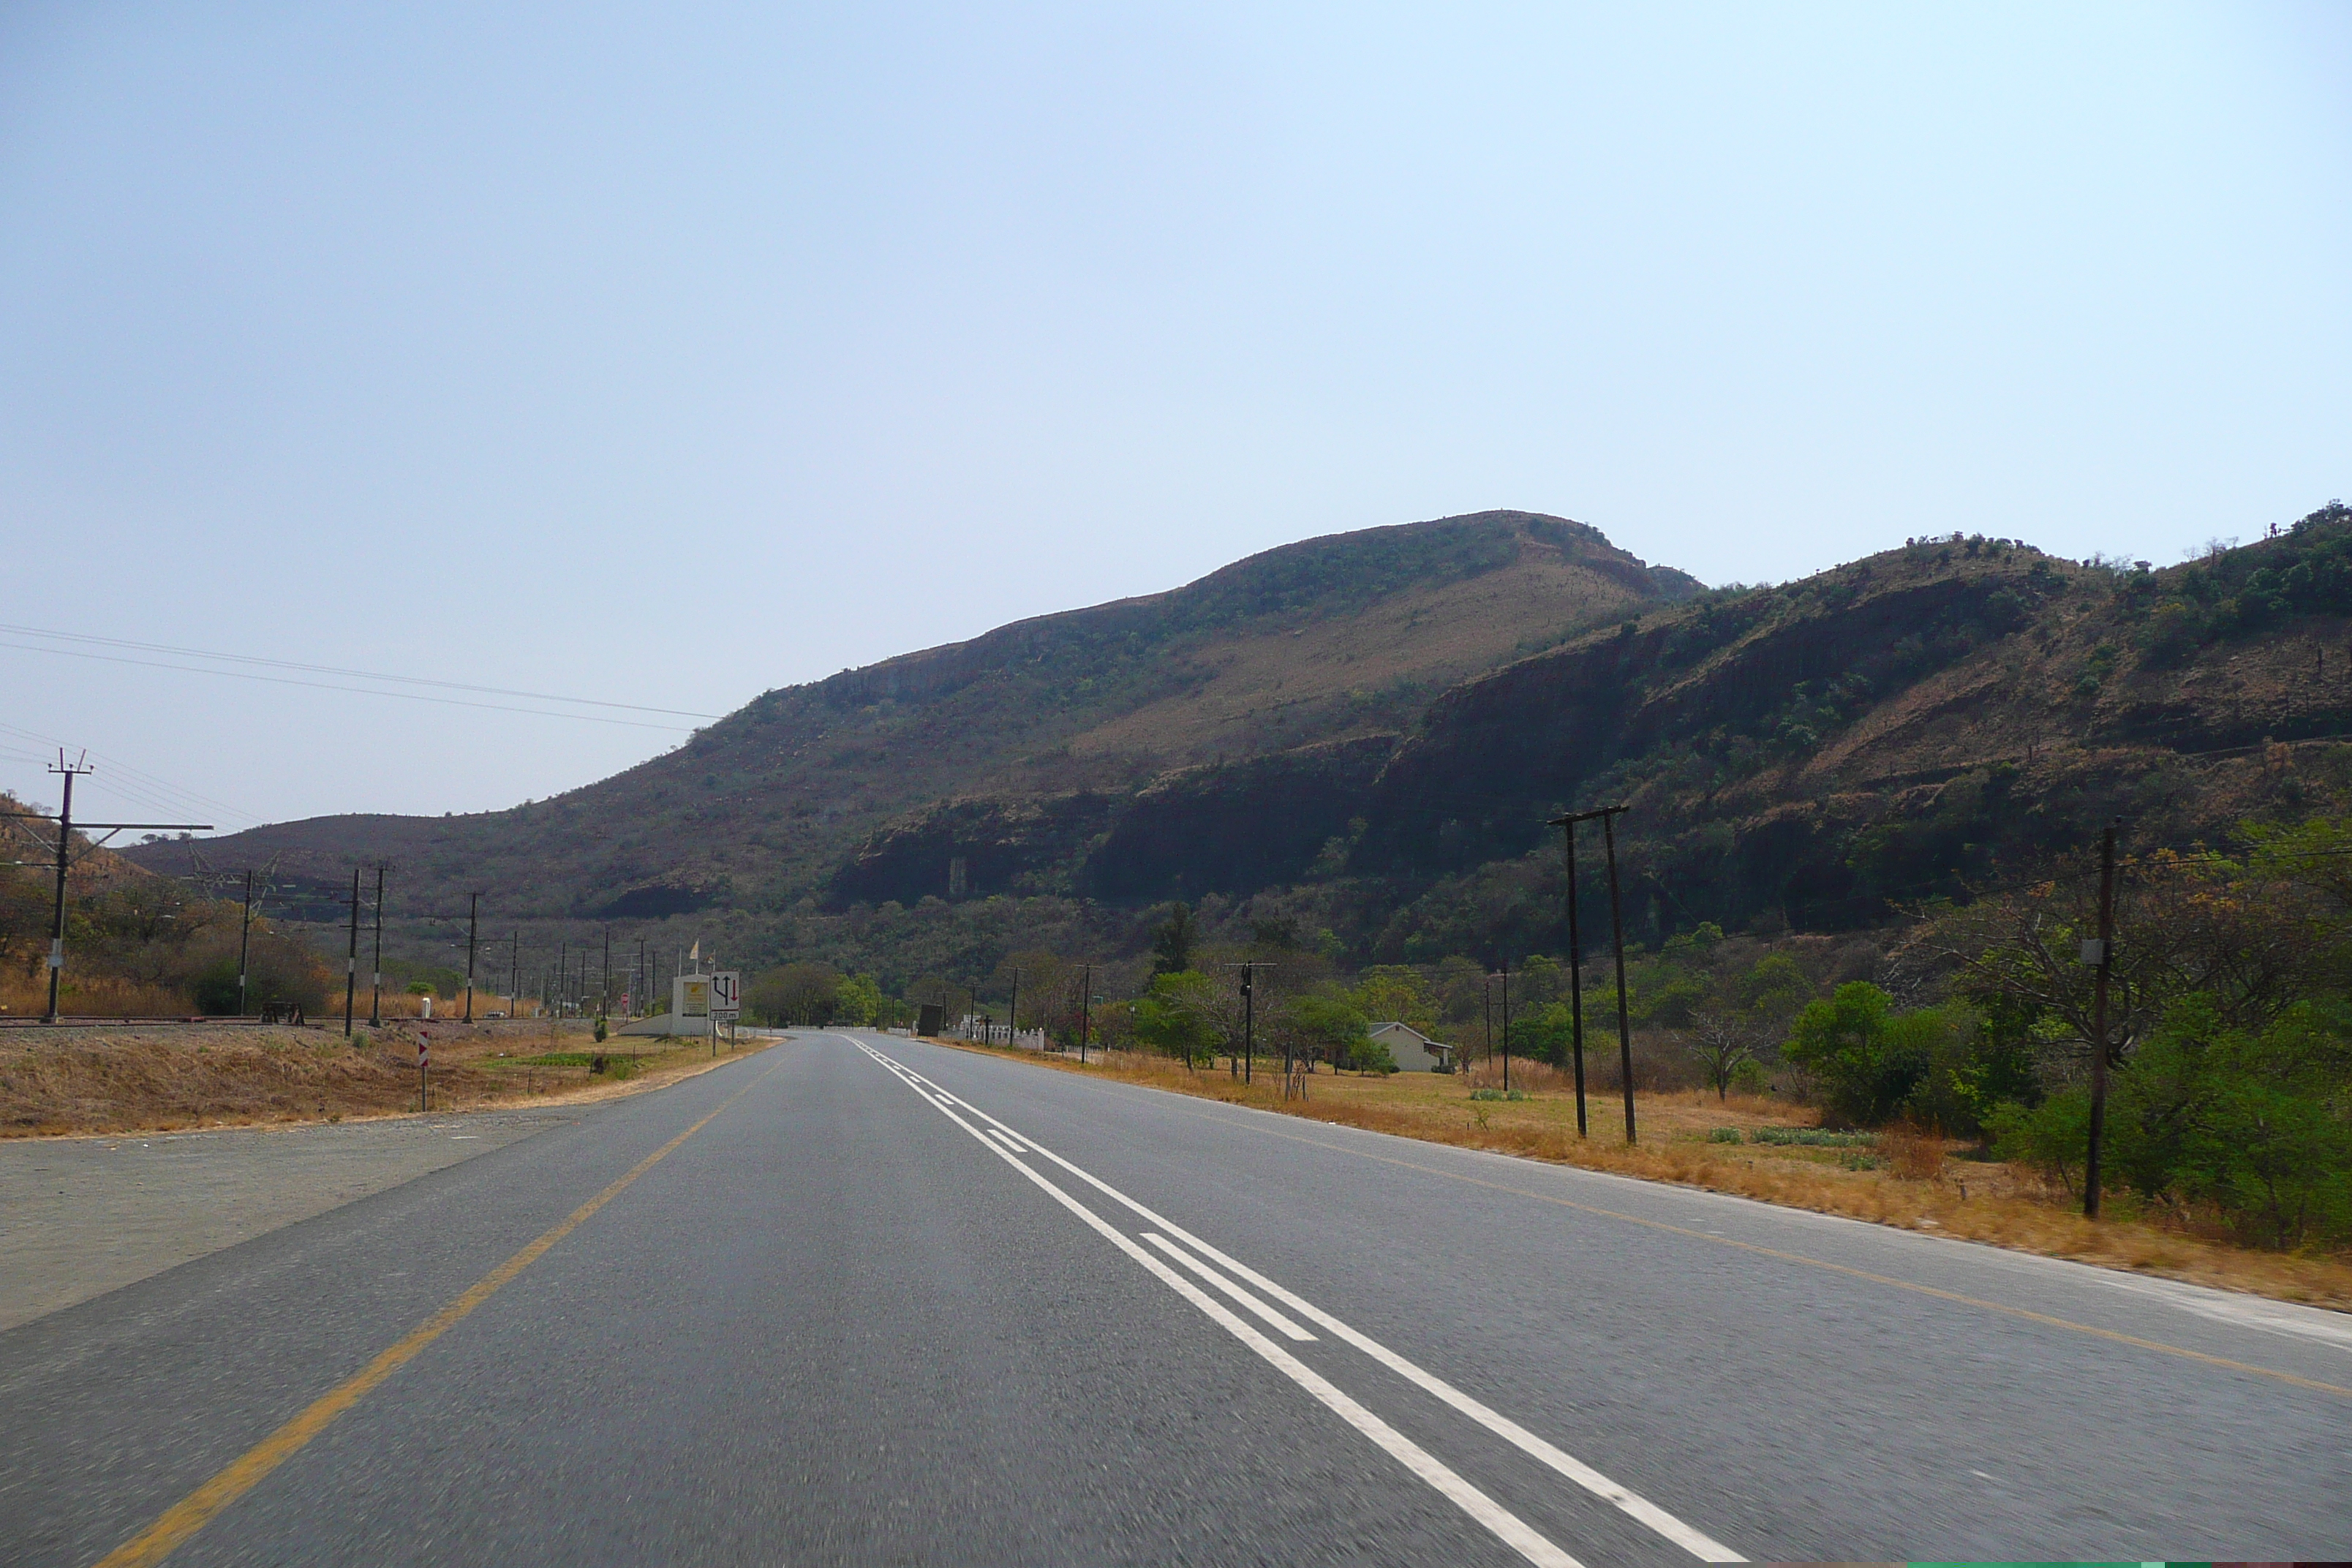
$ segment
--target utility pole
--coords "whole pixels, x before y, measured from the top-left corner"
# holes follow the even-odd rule
[[[1243,963],[1241,990],[1244,1007],[1244,1044],[1243,1077],[1245,1084],[1251,1081],[1254,1064],[1254,1005],[1255,973],[1257,968],[1273,966],[1257,961],[1247,961]]]
[[[254,873],[249,867],[245,873],[245,890],[241,923],[240,953],[238,979],[239,990],[239,1017],[244,1017],[247,1012],[249,939],[253,900]]]
[[[1609,883],[1617,994],[1617,1005],[1626,1141],[1629,1145],[1636,1141],[1635,1115],[1619,878],[1613,842],[1613,817],[1626,809],[1622,805],[1606,808],[1601,813]]]
[[[46,1023],[58,1023],[61,978],[64,962],[68,876],[72,858],[70,847],[73,826],[71,816],[73,779],[96,771],[87,764],[87,752],[69,764],[60,748],[58,763],[47,770],[63,777],[61,809],[55,818],[37,812],[9,812],[0,815],[27,820],[54,820],[58,825],[55,854],[55,888],[52,940],[47,959],[49,973]],[[144,829],[194,831],[210,831],[213,825],[89,823],[82,825],[85,833],[106,828],[109,839],[118,831]],[[106,841],[101,838],[91,842],[92,850]]]
[[[1083,968],[1081,1004],[1081,1025],[1080,1055],[1082,1066],[1086,1063],[1090,1019],[1091,992],[1091,963],[1087,963]]]
[[[1011,999],[1008,1010],[1008,1045],[1017,1047],[1017,1009],[1020,972],[1018,966],[1012,968]]]
[[[554,987],[551,1000],[554,1012],[560,1016],[563,1009],[569,975],[568,965],[568,943],[559,942],[559,966],[554,982]]]
[[[1510,1088],[1510,1006],[1509,973],[1507,959],[1501,963],[1500,969],[1503,1070],[1503,1088],[1507,1095]]]
[[[520,947],[520,931],[518,927],[512,934],[512,941],[508,1015],[509,1021],[519,1016]]]
[[[45,1022],[54,1024],[58,1020],[60,984],[62,970],[71,824],[71,799],[75,777],[89,770],[79,763],[66,764],[61,749],[58,764],[48,771],[62,774],[62,795],[56,850],[56,877],[52,942],[48,959],[48,998]]]
[[[384,879],[388,862],[379,862],[376,871],[373,967],[373,971],[370,1024],[373,1028],[381,1026],[382,945],[383,913]]]
[[[611,931],[608,924],[604,931],[604,942],[602,990],[599,1009],[599,1016],[608,1015],[610,1011],[611,989]]]
[[[1483,1036],[1486,1063],[1491,1067],[1494,1056],[1493,1020],[1493,975],[1489,973],[1482,977]]]
[[[347,1039],[352,1036],[355,995],[356,952],[360,900],[360,868],[355,866],[352,874],[350,911],[350,933],[347,955],[347,994],[343,1032]]]
[[[1588,819],[1591,814],[1569,814],[1551,821],[1563,829],[1567,883],[1566,894],[1570,964],[1571,1041],[1579,1133],[1580,1137],[1589,1135],[1581,1002],[1581,955],[1575,827],[1579,821]]]
[[[2108,1004],[2113,952],[2114,873],[2116,830],[2112,825],[2103,831],[2101,852],[2101,879],[2095,956],[2087,952],[2082,956],[2095,957],[2091,1099],[2085,1176],[2084,1215],[2096,1219],[2100,1213],[2103,1141],[2107,1075]]]
[[[479,891],[469,894],[469,915],[465,1022],[470,1024],[473,1020],[476,962],[478,940]]]

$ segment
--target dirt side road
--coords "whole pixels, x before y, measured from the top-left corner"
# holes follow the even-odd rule
[[[592,1102],[666,1087],[746,1053],[741,1049],[710,1061],[680,1051],[664,1071],[630,1083],[576,1088],[517,1104],[426,1116],[95,1136],[0,1139],[0,1331],[188,1261],[578,1119]]]
[[[552,1106],[378,1121],[130,1136],[0,1141],[0,1331],[198,1258],[580,1117],[576,1109]]]

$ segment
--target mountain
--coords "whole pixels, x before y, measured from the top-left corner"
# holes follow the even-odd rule
[[[1558,950],[1563,883],[1555,815],[1622,803],[1616,836],[1632,935],[1649,944],[1704,921],[1755,930],[1855,930],[2041,868],[2120,818],[2138,847],[2221,841],[2239,822],[2352,799],[2352,511],[2335,503],[2263,540],[2176,566],[2062,560],[2018,541],[1974,535],[1924,539],[1778,587],[1706,591],[1565,520],[1506,511],[1338,536],[1266,552],[1170,593],[1042,618],[763,697],[665,757],[549,803],[468,819],[328,818],[264,829],[209,847],[216,865],[279,851],[323,879],[383,851],[420,901],[456,910],[469,881],[554,942],[611,920],[624,942],[678,916],[750,963],[817,955],[902,983],[919,972],[981,974],[1020,948],[1139,952],[1159,903],[1198,904],[1204,935],[1309,941],[1346,962],[1417,962]],[[169,869],[177,847],[148,846],[132,855]]]
[[[202,846],[213,865],[276,862],[301,912],[327,920],[354,862],[390,858],[404,909],[449,914],[477,888],[499,923],[651,922],[677,915],[748,918],[804,899],[900,898],[972,893],[1071,889],[1068,855],[1108,829],[1115,805],[1184,786],[1167,775],[1292,755],[1271,769],[1314,775],[1330,758],[1353,783],[1443,689],[1534,651],[1701,592],[1696,580],[1626,554],[1589,526],[1538,513],[1495,511],[1319,538],[1263,552],[1175,590],[1016,623],[976,637],[766,694],[664,755],[601,783],[509,811],[448,817],[331,816],[256,829]],[[186,870],[186,847],[161,843],[131,851],[155,869]]]

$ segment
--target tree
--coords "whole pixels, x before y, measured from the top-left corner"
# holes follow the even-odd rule
[[[770,969],[753,979],[745,1009],[758,1021],[773,1026],[821,1026],[831,1021],[838,1005],[843,978],[838,970],[827,963],[802,962]]]
[[[2106,1047],[2110,1067],[2121,1067],[2169,1006],[2189,994],[2204,994],[2226,1026],[2258,1030],[2327,984],[2341,957],[2313,889],[2296,882],[2251,876],[2221,856],[2159,851],[2118,864]],[[2068,1076],[2091,1049],[2095,966],[2081,962],[2081,942],[2097,933],[2096,878],[2083,878],[1940,912],[1905,944],[1952,965],[1955,991],[1987,1012],[2009,1017],[2046,1048],[2071,1058],[2053,1064]]]
[[[1755,1060],[1770,1038],[1769,1026],[1748,1012],[1702,1007],[1692,1009],[1684,1039],[1685,1047],[1699,1064],[1706,1084],[1717,1089],[1719,1102],[1727,1098],[1728,1087],[1742,1064]]]
[[[887,1001],[877,984],[872,977],[863,974],[853,974],[841,982],[835,993],[835,1017],[854,1026],[870,1026],[881,1021]]]
[[[1197,932],[1192,910],[1180,900],[1172,906],[1168,920],[1156,930],[1153,943],[1154,961],[1152,973],[1155,976],[1190,972]]]
[[[1189,1068],[1199,1059],[1213,1054],[1220,1037],[1213,1020],[1214,987],[1207,977],[1191,970],[1155,975],[1146,993],[1133,1003],[1134,1037],[1144,1045],[1181,1058]]]
[[[1407,965],[1381,965],[1366,970],[1349,992],[1348,1000],[1369,1019],[1402,1021],[1426,1034],[1436,1026],[1435,1008],[1428,989],[1418,972]]]
[[[1276,1026],[1285,1035],[1293,1052],[1310,1060],[1328,1060],[1335,1068],[1353,1064],[1360,1047],[1369,1041],[1369,1020],[1335,985],[1286,999]]]
[[[1784,1052],[1790,1060],[1812,1074],[1822,1088],[1827,1107],[1833,1117],[1851,1124],[1874,1125],[1890,1118],[1915,1089],[1925,1068],[1910,1041],[1897,1037],[1887,993],[1868,982],[1853,982],[1839,987],[1831,997],[1811,1002],[1798,1017]]]

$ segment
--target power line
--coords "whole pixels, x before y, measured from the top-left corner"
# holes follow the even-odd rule
[[[108,770],[109,774],[124,774],[131,783],[109,782],[110,791],[150,805],[177,810],[184,804],[256,823],[261,818],[238,806],[201,795],[168,780],[131,766],[115,758],[90,752],[89,755]],[[63,748],[65,743],[56,738],[0,721],[0,732],[36,742],[51,750]],[[16,759],[47,763],[47,755]]]
[[[723,715],[452,681],[226,653],[0,623],[0,634],[37,637],[270,668],[479,693],[707,720],[719,719]]]
[[[213,669],[75,649],[52,647],[0,641],[0,647],[191,673],[197,673],[318,689],[346,692],[496,711],[561,718],[680,733],[690,733],[690,727],[662,724],[596,715],[479,702],[414,692],[387,691],[236,670]],[[556,698],[559,701],[587,700]]]
[[[0,647],[149,668],[218,676],[283,685],[390,698],[481,710],[575,720],[680,733],[689,732],[689,728],[602,716],[473,701],[412,692],[387,691],[236,670],[213,669],[81,650],[0,642]]]

